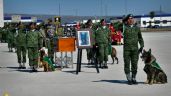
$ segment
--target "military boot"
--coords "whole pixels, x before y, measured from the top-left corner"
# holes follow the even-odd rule
[[[128,81],[128,85],[132,85],[132,79],[130,73],[126,74],[126,77]]]
[[[22,69],[26,69],[25,64],[24,62],[22,68]]]
[[[103,70],[103,64],[102,63],[104,62],[100,61],[99,64],[99,68],[102,68]]]
[[[104,63],[104,68],[108,69],[107,62],[106,60]]]
[[[32,71],[33,72],[39,72],[37,70],[37,66],[35,65],[34,64]]]
[[[132,83],[134,84],[138,84],[136,80],[136,75],[134,74],[132,74]]]
[[[18,69],[22,69],[22,66],[20,62],[19,65]]]

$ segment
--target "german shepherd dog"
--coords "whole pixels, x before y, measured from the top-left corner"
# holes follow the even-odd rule
[[[148,50],[150,51],[143,50],[142,55],[141,57],[145,64],[144,68],[144,72],[145,71],[147,75],[147,79],[145,83],[146,84],[151,84],[149,85],[154,84],[162,84],[167,83],[167,77],[165,73],[160,67],[157,63],[156,60],[156,59],[151,53],[151,49]]]
[[[107,62],[104,63],[100,62],[100,59],[99,61],[97,56],[99,55],[99,50],[100,49],[96,48],[96,54],[95,59],[96,57],[96,63],[98,63],[100,68],[109,68],[107,66]],[[116,59],[117,62],[116,63],[117,65],[119,61],[117,56],[117,52],[115,48],[113,47],[112,46],[112,50],[111,54],[109,54],[111,57],[113,62],[112,63],[113,65]]]
[[[113,46],[112,49],[111,57],[113,61],[112,64],[114,64],[115,59],[117,62],[116,64],[118,64],[117,50],[116,52],[116,50]]]

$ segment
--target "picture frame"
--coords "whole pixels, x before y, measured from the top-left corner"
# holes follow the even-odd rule
[[[77,30],[77,36],[76,34],[77,38],[76,36],[77,40],[77,48],[82,49],[92,48],[92,33],[90,29],[79,29],[81,30]]]

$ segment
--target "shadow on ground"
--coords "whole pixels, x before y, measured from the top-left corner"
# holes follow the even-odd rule
[[[127,80],[101,80],[97,81],[91,81],[94,82],[103,82],[114,83],[123,84],[127,84]],[[144,82],[138,82],[138,84],[144,84]]]
[[[18,67],[0,67],[0,68],[4,68],[13,69],[8,72],[11,72],[16,71],[20,72],[33,73],[37,73],[35,72],[34,72],[30,69],[18,69]],[[39,72],[44,72],[42,71],[36,71]]]

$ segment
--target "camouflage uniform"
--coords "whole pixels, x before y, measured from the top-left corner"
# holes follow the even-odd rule
[[[108,46],[110,38],[110,31],[105,25],[105,28],[104,28],[101,26],[99,26],[95,32],[95,41],[99,49],[98,55],[99,53],[98,57],[97,57],[101,64],[104,60],[105,62],[104,68],[105,67],[107,67],[108,55]]]
[[[42,46],[41,40],[42,42],[41,38],[42,38],[39,31],[38,31],[34,29],[35,30],[31,30],[28,32],[26,37],[27,39],[26,38],[27,44],[28,53],[29,63],[30,67],[33,68],[33,71],[37,69],[38,65],[38,60],[39,52],[38,51]]]
[[[8,28],[6,29],[7,33],[7,38],[8,44],[9,52],[12,52],[12,48],[15,48],[15,37],[16,31],[14,27],[12,26],[10,26],[9,30]]]
[[[19,66],[19,68],[21,68],[25,69],[26,57],[26,48],[27,50],[26,45],[26,30],[25,32],[24,28],[20,28],[18,31],[18,35],[16,37],[16,43],[17,51],[17,55]],[[24,65],[21,64],[22,62],[23,64]]]
[[[92,38],[91,42],[93,47],[86,50],[87,52],[87,56],[88,62],[89,64],[91,59],[92,60],[96,52],[95,51],[95,33],[93,32],[96,32],[91,29],[89,29],[92,33],[91,37],[92,35],[91,39]]]
[[[124,50],[123,48],[124,52],[123,54],[124,58],[124,70],[128,80],[132,80],[130,79],[132,78],[136,78],[135,77],[137,73],[137,65],[139,56],[138,49],[138,41],[139,43],[141,48],[145,47],[144,46],[144,42],[141,34],[140,28],[136,26],[135,25],[131,27],[132,26],[126,25],[124,31],[124,48],[123,46]],[[130,75],[132,71],[132,77]],[[131,70],[130,67],[130,62],[131,64]]]
[[[0,42],[2,42],[2,31],[3,31],[1,27],[0,28]]]
[[[41,39],[42,41],[41,42],[43,45],[43,47],[47,47],[46,40],[46,36],[45,29],[42,27],[44,26],[42,26],[39,31],[40,31],[40,34],[42,38]]]
[[[48,57],[51,58],[52,63],[54,63],[54,59],[55,47],[55,37],[54,39],[55,31],[55,26],[52,24],[48,24],[47,27],[47,31],[46,29],[47,34],[47,38],[46,42],[47,40],[46,44],[47,42],[48,53]]]
[[[2,42],[7,42],[7,33],[8,33],[7,29],[7,25],[3,27],[2,32],[2,40],[1,38]]]

